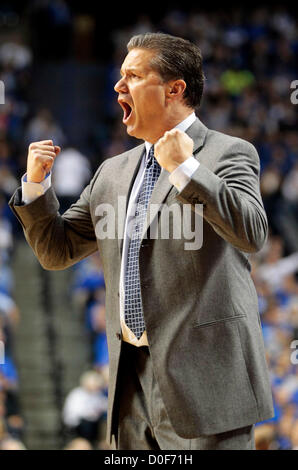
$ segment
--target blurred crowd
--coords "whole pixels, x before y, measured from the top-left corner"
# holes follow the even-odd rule
[[[265,423],[261,423],[256,426],[256,440],[258,448],[265,450],[298,449],[298,366],[298,285],[297,281],[298,263],[298,253],[285,255],[285,247],[283,239],[279,236],[272,235],[264,247],[252,260],[252,276],[257,290],[266,352],[271,378],[275,411],[275,418]]]
[[[0,78],[5,86],[5,99],[1,101],[0,110],[0,337],[2,354],[0,360],[0,450],[20,450],[25,448],[22,441],[24,434],[24,423],[21,413],[19,402],[19,387],[18,370],[14,355],[14,334],[19,320],[20,310],[14,299],[14,276],[12,264],[12,256],[15,243],[14,234],[15,223],[7,205],[8,198],[18,185],[19,160],[18,156],[21,148],[20,143],[23,137],[23,131],[24,119],[28,110],[28,103],[26,99],[27,74],[32,58],[31,50],[22,41],[21,37],[16,33],[4,40],[0,37]]]
[[[72,437],[78,447],[83,441],[75,439],[85,439],[93,448],[102,449],[107,449],[108,447],[105,441],[106,424],[109,363],[105,322],[105,284],[100,257],[98,251],[73,267],[73,282],[70,286],[70,292],[74,304],[83,314],[85,329],[90,345],[90,356],[89,361],[92,369],[82,375],[80,386],[71,391],[66,398],[63,411],[63,420],[68,438]]]
[[[204,11],[198,9],[186,12],[178,9],[170,10],[154,23],[149,14],[140,16],[133,24],[111,30],[108,40],[112,46],[112,54],[102,61],[107,78],[104,113],[100,127],[100,158],[107,158],[130,148],[137,143],[127,136],[113,87],[119,76],[119,69],[126,51],[126,44],[132,35],[148,31],[161,31],[187,38],[198,44],[202,51],[206,81],[203,102],[197,114],[208,127],[232,135],[241,137],[253,143],[259,152],[261,165],[261,189],[270,228],[269,238],[261,252],[251,258],[252,274],[257,290],[266,350],[271,376],[275,407],[275,419],[256,425],[256,441],[258,449],[298,449],[298,235],[298,106],[291,101],[291,83],[298,78],[298,20],[286,6]],[[31,109],[29,92],[32,75],[32,63],[40,58],[38,51],[37,30],[21,34],[11,27],[0,34],[0,79],[5,83],[5,104],[0,104],[0,339],[5,345],[5,364],[0,364],[0,448],[23,447],[22,441],[24,425],[18,403],[18,375],[13,353],[14,331],[18,323],[19,309],[14,300],[14,279],[11,259],[14,245],[21,230],[7,206],[8,199],[19,184],[26,167],[26,148],[31,141],[52,139],[64,149],[55,165],[53,181],[63,212],[78,196],[92,174],[93,168],[89,158],[71,144],[70,136],[66,135],[63,121],[58,121],[48,109]],[[80,384],[66,397],[62,417],[69,441],[67,448],[96,448],[104,432],[107,402],[108,356],[105,329],[105,288],[100,259],[96,253],[73,268],[72,297],[84,313],[86,334],[90,339],[90,370],[82,375]],[[67,49],[59,53],[80,55],[82,51],[76,42],[71,48],[71,23],[87,36],[88,29],[95,27],[96,19],[86,16],[71,19],[71,9],[66,1],[60,0],[52,2],[33,2],[29,18],[32,24],[40,17],[42,4],[49,29],[53,21],[59,38],[67,37]]]

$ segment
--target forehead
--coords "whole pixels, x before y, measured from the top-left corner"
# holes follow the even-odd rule
[[[127,70],[131,70],[136,69],[143,70],[144,72],[148,72],[152,70],[151,64],[151,60],[156,54],[154,51],[140,48],[135,48],[130,51],[127,55],[121,67],[121,73]]]

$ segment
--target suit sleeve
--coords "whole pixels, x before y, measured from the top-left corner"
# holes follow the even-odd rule
[[[253,145],[243,140],[237,139],[223,154],[218,160],[213,172],[201,163],[194,173],[189,183],[177,196],[183,203],[191,203],[194,209],[195,204],[203,204],[203,217],[221,237],[243,252],[255,252],[260,250],[266,240],[268,228],[267,220],[262,201],[259,182],[260,170],[259,158],[256,150]]]
[[[69,209],[61,216],[59,212],[59,203],[52,186],[41,196],[36,199],[32,202],[26,205],[22,203],[22,189],[18,187],[8,204],[22,225],[26,240],[33,250],[40,263],[45,269],[52,270],[62,270],[72,265],[98,250],[95,233],[90,211],[90,195],[95,181],[104,163],[99,168],[90,182],[82,192],[77,202],[71,205]]]

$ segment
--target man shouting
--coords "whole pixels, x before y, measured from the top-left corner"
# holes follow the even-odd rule
[[[60,150],[52,141],[32,143],[29,148],[27,174],[11,199],[10,206],[22,224],[26,238],[44,268],[52,270],[65,269],[99,249],[102,261],[106,285],[106,317],[110,372],[109,393],[108,438],[113,440],[117,449],[254,449],[253,423],[273,417],[272,400],[258,310],[257,296],[250,274],[249,254],[258,251],[264,244],[267,234],[267,223],[259,188],[259,159],[255,148],[248,142],[209,129],[196,117],[195,110],[200,105],[204,82],[201,53],[197,46],[184,39],[160,33],[149,33],[133,37],[128,44],[128,53],[121,67],[120,78],[115,86],[128,134],[145,142],[123,154],[105,160],[79,198],[64,214],[59,214],[59,205],[50,181],[50,171]],[[150,236],[150,226],[153,222],[159,234],[163,211],[175,206],[179,208],[190,207],[192,228],[196,217],[200,217],[203,230],[203,243],[198,250],[185,250],[185,236],[172,237],[177,221],[169,216],[169,237]],[[97,209],[105,204],[113,206],[115,216],[115,236],[97,237],[96,226],[102,219],[102,211]],[[124,217],[120,212],[118,202],[120,197],[126,198]],[[161,207],[150,220],[146,217],[153,207]],[[117,223],[121,217],[125,220],[123,225]]]

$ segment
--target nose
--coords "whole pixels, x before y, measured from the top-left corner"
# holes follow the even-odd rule
[[[117,93],[123,92],[127,92],[127,87],[124,76],[123,78],[122,76],[121,79],[115,84],[114,89]]]

